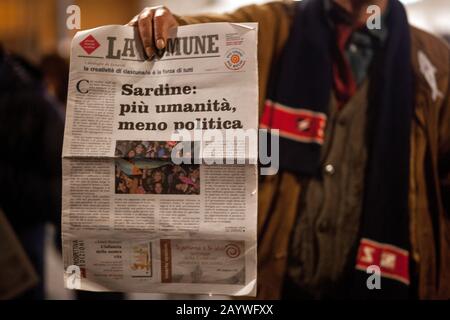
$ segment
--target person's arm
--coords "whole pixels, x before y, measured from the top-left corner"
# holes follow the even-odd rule
[[[280,34],[281,31],[286,31],[290,24],[293,3],[289,2],[271,2],[263,5],[253,5],[245,6],[231,13],[219,14],[207,14],[195,16],[177,16],[164,6],[150,7],[145,8],[127,24],[138,27],[140,36],[147,54],[150,58],[155,54],[155,50],[164,49],[167,40],[168,30],[179,25],[195,24],[213,22],[259,22],[260,36],[276,44],[276,39]]]

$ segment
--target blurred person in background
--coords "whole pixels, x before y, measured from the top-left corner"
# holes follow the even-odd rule
[[[2,144],[2,151],[0,159],[0,205],[22,244],[39,278],[37,285],[17,298],[22,299],[45,299],[45,287],[44,268],[46,224],[52,223],[56,230],[56,246],[61,252],[61,159],[64,128],[64,110],[61,106],[65,103],[67,93],[60,89],[67,85],[67,66],[59,59],[50,58],[42,60],[49,78],[57,90],[48,92],[42,72],[22,58],[8,53],[0,46],[0,140]],[[86,300],[123,299],[123,293],[112,293],[76,291],[76,298]]]
[[[258,298],[450,298],[450,212],[448,206],[450,183],[450,151],[449,48],[444,42],[434,36],[409,25],[403,5],[397,0],[304,0],[300,2],[285,1],[244,7],[232,13],[186,17],[177,16],[165,7],[145,8],[128,23],[137,28],[147,55],[152,60],[157,50],[165,50],[169,29],[180,25],[211,22],[259,22],[258,48],[260,113],[261,127],[280,130],[280,169],[277,176],[262,176],[259,188],[258,251]],[[381,290],[368,290],[366,267],[376,265],[381,271]],[[380,26],[369,28],[370,4],[380,9]]]
[[[48,96],[43,85],[41,73],[24,59],[10,54],[0,47],[0,138],[2,149],[0,160],[0,205],[22,244],[32,263],[39,277],[39,281],[37,285],[23,294],[20,298],[27,299],[44,299],[44,252],[45,224],[50,222],[56,225],[60,225],[61,197],[61,155],[63,132],[63,116],[57,102]]]
[[[66,103],[67,97],[68,83],[69,69],[69,63],[62,57],[55,53],[53,54],[45,55],[41,60],[39,67],[43,75],[43,79],[49,93],[53,96],[60,102],[60,106],[65,110]]]

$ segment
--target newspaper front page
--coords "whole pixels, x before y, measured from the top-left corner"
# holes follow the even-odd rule
[[[258,80],[257,75],[257,24],[210,23],[180,27],[171,31],[164,54],[150,61],[144,55],[137,29],[129,26],[106,26],[77,33],[72,43],[69,88],[63,155],[63,193],[62,216],[64,273],[66,288],[97,291],[224,294],[229,295],[256,295],[257,165],[257,142],[248,137],[230,146],[219,135],[257,131]],[[230,154],[235,156],[234,162],[227,159]]]

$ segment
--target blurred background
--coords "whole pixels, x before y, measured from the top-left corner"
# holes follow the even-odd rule
[[[150,1],[146,0],[97,0],[93,1],[83,0],[0,0],[0,39],[5,47],[15,52],[19,52],[32,62],[39,62],[44,55],[57,53],[63,57],[68,58],[70,44],[74,31],[67,30],[66,25],[67,14],[66,9],[69,5],[76,4],[81,8],[81,29],[87,29],[108,24],[125,24],[144,7],[162,4],[172,9],[175,13],[183,15],[211,12],[218,12],[229,11],[246,4],[268,2],[263,0],[197,0],[193,1],[171,0]],[[443,36],[450,40],[450,0],[402,0],[407,6],[410,23],[432,32]]]
[[[109,24],[125,24],[146,6],[164,5],[168,7],[175,13],[181,15],[188,15],[209,12],[220,12],[229,11],[247,4],[268,2],[263,0],[197,0],[193,1],[179,0],[162,0],[158,1],[140,0],[39,0],[0,0],[0,43],[5,49],[24,58],[40,71],[48,91],[58,101],[63,115],[67,90],[68,64],[70,43],[73,36],[76,31],[67,29],[66,22],[68,15],[65,10],[71,5],[78,5],[81,10],[81,30]],[[402,0],[407,8],[410,23],[445,38],[450,42],[450,0]],[[71,291],[63,289],[63,271],[58,244],[58,229],[48,223],[45,228],[45,255],[44,262],[46,278],[45,284],[45,299],[74,299],[76,295]],[[136,299],[180,298],[176,296],[142,294],[129,294],[121,298]],[[195,298],[205,298],[203,295]]]

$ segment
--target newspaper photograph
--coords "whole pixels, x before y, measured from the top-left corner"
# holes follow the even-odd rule
[[[128,26],[106,26],[78,32],[72,42],[63,160],[62,232],[65,286],[71,289],[102,291],[241,295],[256,296],[257,210],[257,144],[256,135],[258,122],[257,24],[210,23],[180,27],[170,31],[165,52],[151,60],[146,57],[136,28]]]

